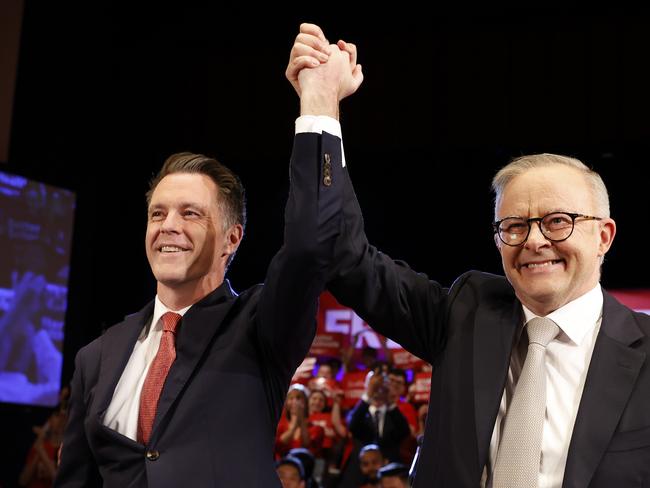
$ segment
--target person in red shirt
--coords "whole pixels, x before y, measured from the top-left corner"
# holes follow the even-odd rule
[[[57,471],[58,453],[62,440],[63,434],[67,420],[67,412],[62,409],[58,409],[52,413],[45,425],[34,429],[37,435],[36,439],[29,451],[27,457],[25,464],[19,478],[19,482],[20,486],[28,488],[48,488],[52,486]]]
[[[316,457],[320,457],[322,451],[325,434],[324,428],[309,421],[308,416],[308,389],[303,385],[296,383],[290,387],[285,404],[285,413],[281,418],[276,431],[276,444],[275,449],[277,457],[282,457],[286,455],[290,449],[298,447],[304,447],[310,450]]]

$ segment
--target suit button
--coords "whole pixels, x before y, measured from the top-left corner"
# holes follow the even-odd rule
[[[146,458],[151,461],[154,461],[158,459],[159,457],[159,452],[156,450],[151,450],[146,452]]]
[[[332,167],[331,166],[331,155],[328,153],[324,153],[323,174],[323,184],[326,186],[331,186],[332,182],[331,171]]]

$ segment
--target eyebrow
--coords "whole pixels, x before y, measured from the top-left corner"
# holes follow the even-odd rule
[[[538,213],[538,217],[542,217],[555,213],[576,213],[576,212],[564,209],[556,209],[554,210],[546,211]],[[512,214],[498,220],[502,220],[508,218],[520,218],[524,219],[531,218],[538,218],[536,217],[526,217],[522,215],[516,214]]]
[[[206,214],[208,207],[198,203],[194,202],[181,202],[178,206],[173,204],[173,207],[177,207],[183,209],[192,208],[200,211],[201,213]],[[151,204],[148,209],[148,213],[154,210],[169,208],[170,206],[159,203]]]

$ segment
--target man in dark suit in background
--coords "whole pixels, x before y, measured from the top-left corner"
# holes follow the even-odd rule
[[[73,382],[69,424],[64,438],[61,464],[56,486],[155,487],[204,486],[280,487],[272,456],[275,430],[292,374],[304,357],[314,337],[317,300],[323,288],[340,225],[341,185],[332,185],[343,175],[341,166],[321,165],[340,158],[340,142],[333,140],[319,147],[316,165],[303,151],[312,149],[316,136],[302,133],[296,137],[290,170],[291,187],[286,208],[284,244],[271,262],[264,282],[237,295],[223,276],[242,239],[245,222],[244,190],[236,176],[217,161],[199,154],[181,153],[169,157],[148,191],[148,219],[145,243],[148,260],[157,282],[156,299],[78,352]],[[303,108],[319,110],[321,89],[318,80],[304,83]],[[110,236],[111,250],[121,252],[124,236]]]
[[[372,455],[367,456],[362,453],[370,446],[374,446],[381,451],[382,464],[392,461],[400,461],[400,444],[408,436],[410,431],[407,421],[395,404],[388,404],[388,391],[387,378],[379,372],[369,372],[366,381],[366,390],[361,398],[347,416],[348,427],[353,439],[353,448],[339,480],[339,488],[360,486],[363,482],[376,481],[376,471],[369,480],[366,472],[371,466],[376,456]]]
[[[399,449],[402,440],[408,436],[410,431],[407,421],[395,404],[388,404],[388,392],[387,379],[381,374],[375,374],[369,373],[371,377],[367,380],[366,392],[355,406],[349,413],[347,419],[349,429],[355,442],[356,450],[353,455],[363,446],[373,443],[379,445],[386,460],[395,462],[400,461]]]
[[[499,171],[492,182],[495,193],[494,240],[502,260],[505,277],[473,271],[464,274],[448,289],[380,252],[366,241],[361,212],[347,173],[336,184],[344,185],[344,216],[329,288],[341,303],[352,308],[374,328],[434,365],[428,419],[414,483],[415,488],[439,486],[468,487],[629,487],[650,483],[650,377],[646,356],[650,351],[650,316],[629,310],[600,288],[600,268],[615,236],[616,224],[610,217],[607,191],[599,175],[575,159],[547,153],[518,158]],[[302,24],[294,45],[286,74],[299,93],[305,70],[321,80],[339,67],[325,64],[313,69],[324,35],[316,25]],[[423,225],[435,227],[435,236],[449,246],[472,235],[466,228],[477,225],[472,216],[452,209],[437,209]],[[339,41],[338,46],[350,54],[350,70],[357,71],[355,46]],[[340,125],[334,121],[330,132],[341,138]],[[319,142],[315,140],[313,149],[304,154],[314,154]],[[321,136],[324,143],[331,137],[324,131]],[[318,120],[326,113],[311,113]]]

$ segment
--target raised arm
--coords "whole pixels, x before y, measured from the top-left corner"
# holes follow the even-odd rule
[[[423,275],[416,273],[403,263],[394,261],[369,244],[365,234],[362,214],[346,167],[344,171],[345,181],[343,208],[343,227],[337,240],[335,254],[329,272],[328,287],[340,302],[352,308],[375,329],[394,340],[411,352],[424,359],[432,361],[442,346],[444,339],[444,313],[447,291]],[[301,97],[301,114],[306,115],[332,115],[333,95],[331,88],[317,72],[322,68],[318,57],[323,54],[322,47],[326,39],[321,30],[311,24],[303,24],[293,49],[287,75]],[[335,45],[349,56],[350,76],[343,81],[337,92],[338,100],[355,91],[363,77],[357,61],[356,46],[340,41]]]
[[[292,374],[307,352],[315,334],[315,320],[318,298],[323,290],[333,255],[334,246],[341,228],[341,206],[344,181],[340,138],[327,134],[298,134],[295,140],[290,166],[290,190],[285,212],[284,244],[272,261],[268,270],[257,319],[261,348],[267,356],[285,376]],[[336,115],[339,97],[351,92],[361,82],[354,79],[350,67],[350,54],[334,45],[325,46],[323,40],[311,33],[310,27],[304,27],[307,32],[299,34],[293,49],[294,59],[301,58],[287,68],[288,75],[296,72],[303,108],[317,115]],[[330,54],[320,56],[328,61],[305,73],[294,71],[297,66],[303,66],[312,55],[314,47],[307,47],[306,41],[327,50]],[[296,56],[301,52],[312,53],[304,56]]]

